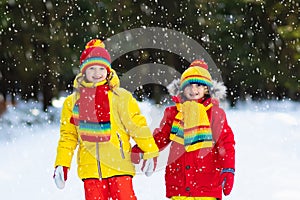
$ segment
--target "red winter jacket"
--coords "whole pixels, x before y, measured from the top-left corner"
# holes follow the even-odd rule
[[[217,101],[209,98],[201,102],[205,105],[208,105],[211,101],[213,104],[212,108],[207,111],[208,116],[210,120],[214,144],[212,148],[205,148],[190,152],[186,152],[183,145],[170,140],[170,133],[173,121],[178,112],[175,106],[167,107],[165,110],[163,119],[161,120],[160,127],[154,130],[154,138],[160,150],[164,149],[171,142],[168,161],[165,171],[166,197],[170,198],[173,196],[207,197],[215,197],[222,200],[222,189],[220,177],[220,173],[223,168],[235,168],[235,151],[234,147],[235,143],[233,133],[227,122],[225,112],[219,106]]]

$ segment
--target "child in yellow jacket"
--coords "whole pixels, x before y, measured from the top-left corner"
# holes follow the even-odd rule
[[[130,138],[133,138],[137,144],[144,152],[144,159],[149,159],[158,156],[158,149],[153,138],[145,118],[140,112],[138,105],[131,93],[124,89],[119,87],[119,80],[117,75],[111,67],[111,61],[110,56],[101,40],[94,39],[87,43],[86,48],[82,53],[80,59],[80,74],[76,77],[74,82],[75,92],[66,98],[62,110],[60,132],[60,138],[58,144],[55,165],[54,179],[58,188],[64,188],[74,151],[78,145],[79,146],[77,154],[78,172],[79,178],[83,180],[86,200],[108,200],[109,198],[123,200],[136,199],[132,185],[132,178],[135,174],[135,168],[131,161],[131,149]]]

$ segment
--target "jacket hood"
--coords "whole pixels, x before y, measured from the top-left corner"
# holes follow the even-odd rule
[[[120,87],[120,81],[118,76],[115,70],[113,69],[111,69],[109,76],[108,74],[109,78],[109,86],[113,89]],[[82,73],[79,73],[75,78],[73,83],[73,87],[76,88],[80,87],[79,86],[79,84],[83,84],[78,82],[81,81],[83,77]],[[88,83],[84,82],[85,86],[90,87],[94,85],[93,83]],[[96,85],[97,87],[97,84]]]
[[[225,99],[227,94],[227,88],[224,84],[223,82],[218,82],[214,80],[212,80],[212,87],[209,87],[209,92],[212,98],[218,101]],[[178,96],[180,93],[180,79],[176,79],[172,81],[167,87],[169,94],[173,96]]]

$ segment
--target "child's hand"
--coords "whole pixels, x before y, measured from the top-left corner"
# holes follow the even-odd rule
[[[143,161],[143,164],[141,169],[143,173],[144,172],[147,177],[148,175],[148,177],[152,175],[156,168],[157,164],[157,157],[153,157],[155,158],[151,158]]]
[[[133,164],[139,164],[140,162],[143,158],[143,153],[141,149],[136,145],[132,148],[131,155],[131,160]]]
[[[53,177],[56,185],[58,189],[63,189],[65,185],[65,181],[67,180],[68,167],[62,166],[57,166],[55,169]]]
[[[226,196],[230,194],[233,187],[234,181],[234,170],[233,172],[229,171],[226,170],[228,169],[224,169],[224,172],[222,172],[221,177],[221,182],[223,190],[224,195]],[[231,170],[230,168],[229,170]]]

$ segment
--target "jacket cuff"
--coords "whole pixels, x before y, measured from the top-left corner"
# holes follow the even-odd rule
[[[235,169],[231,168],[224,168],[223,170],[222,168],[221,174],[226,173],[230,173],[235,174]]]

